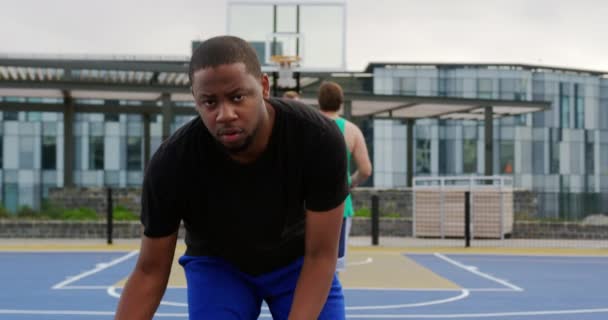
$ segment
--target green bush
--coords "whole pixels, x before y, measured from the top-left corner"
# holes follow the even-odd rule
[[[128,221],[139,220],[139,216],[133,213],[133,212],[126,208],[121,206],[117,206],[114,208],[113,215],[113,219],[117,221]]]
[[[30,207],[28,206],[20,206],[17,212],[17,217],[20,218],[37,218],[40,216],[39,213]]]
[[[94,210],[89,208],[80,208],[76,209],[70,209],[63,211],[60,217],[61,219],[68,220],[96,220],[100,218]]]
[[[361,207],[363,208],[356,209],[354,215],[356,217],[371,217],[371,211],[370,209],[366,207]]]
[[[10,214],[7,209],[0,205],[0,218],[9,218],[10,216]]]
[[[57,206],[50,202],[45,200],[44,202],[43,200],[41,207],[40,216],[43,217],[51,219],[61,219],[63,213],[66,209]]]
[[[381,215],[381,217],[392,218],[399,218],[402,216],[398,213],[394,212],[390,213],[391,212]]]
[[[357,217],[361,217],[370,218],[371,216],[371,209],[370,209],[366,207],[363,207],[356,210],[355,211],[354,216]],[[387,213],[380,213],[380,217],[385,218],[398,218],[402,216],[398,213],[394,212],[391,212]]]
[[[95,220],[104,219],[105,215],[101,216],[97,214],[95,210],[88,208],[66,209],[53,204],[45,200],[41,205],[40,211],[37,211],[27,206],[20,207],[15,215],[12,215],[7,209],[0,205],[0,218],[34,219],[46,220],[50,219],[61,220]],[[135,221],[139,220],[139,216],[123,206],[117,206],[114,208],[113,217],[115,221]]]

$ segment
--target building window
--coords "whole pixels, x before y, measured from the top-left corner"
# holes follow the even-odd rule
[[[28,112],[27,111],[26,116],[27,121],[32,122],[36,122],[41,121],[42,117],[42,116],[41,112]]]
[[[477,97],[481,99],[492,99],[493,97],[493,83],[492,79],[482,78],[481,79],[477,79]]]
[[[34,169],[34,138],[31,136],[23,136],[19,138],[19,169]]]
[[[448,160],[447,153],[448,155],[447,146],[447,140],[443,139],[439,139],[439,174],[442,175],[447,174],[448,170],[447,164]]]
[[[594,163],[594,144],[593,142],[589,142],[585,144],[585,169],[587,174],[589,175],[593,175],[595,171],[594,168],[595,168]]]
[[[514,155],[514,145],[513,141],[500,141],[500,167],[501,173],[506,174],[513,174],[514,170],[513,171]]]
[[[450,175],[456,174],[456,163],[455,159],[456,151],[455,153],[456,140],[450,139],[439,139],[439,173],[445,175],[445,174]]]
[[[477,173],[477,141],[470,139],[463,139],[463,173]]]
[[[438,96],[442,96],[443,97],[447,96],[447,94],[448,88],[447,90],[448,85],[447,82],[448,82],[446,78],[439,78],[438,81]]]
[[[5,182],[3,190],[3,204],[6,209],[11,212],[16,213],[18,208],[19,199],[19,189],[17,183],[9,183]]]
[[[142,148],[141,137],[127,137],[127,170],[142,170]]]
[[[552,142],[549,144],[550,158],[550,173],[553,174],[559,174],[560,169],[559,156],[560,147],[559,142]]]
[[[42,139],[42,160],[41,158],[42,163],[41,165],[44,170],[56,170],[56,137],[52,136],[43,136]]]
[[[527,84],[527,79],[519,79],[519,81],[516,81],[516,85],[514,95],[514,100],[521,101],[528,100],[527,97],[527,93],[528,89]]]
[[[541,175],[545,173],[544,170],[545,153],[544,150],[544,141],[532,141],[532,173],[537,175]]]
[[[416,158],[416,163],[415,172],[418,174],[430,174],[431,155],[430,140],[426,139],[416,139],[416,153],[415,151]]]
[[[574,84],[574,105],[575,127],[580,129],[584,128],[584,87],[579,84]]]
[[[3,120],[6,121],[18,121],[19,116],[18,118],[19,113],[17,112],[8,111],[4,111],[3,114]]]
[[[100,136],[89,136],[89,170],[104,170],[104,138]]]
[[[509,100],[513,100],[514,99],[515,87],[515,79],[500,79],[499,82],[500,95],[499,95],[501,99]]]
[[[447,79],[447,96],[454,97],[462,97],[464,94],[464,90],[463,85],[464,83],[462,78],[451,78]]]
[[[416,95],[416,78],[400,78],[399,81],[399,94],[404,95]]]
[[[570,106],[569,85],[566,83],[559,83],[559,94],[560,100],[559,98],[560,110],[560,124],[562,128],[570,128]]]
[[[118,122],[120,117],[120,114],[104,114],[104,118],[105,122]]]

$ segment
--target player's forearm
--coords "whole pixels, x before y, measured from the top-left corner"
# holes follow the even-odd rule
[[[152,319],[166,288],[167,282],[160,279],[156,276],[136,271],[131,275],[122,292],[118,308],[116,313],[115,320],[147,320]]]
[[[361,170],[357,170],[356,172],[351,175],[351,188],[355,188],[366,180],[368,179],[371,174],[371,171],[370,173],[359,171]]]
[[[336,264],[336,254],[327,254],[323,256],[309,256],[304,258],[303,266],[298,281],[291,310],[289,316],[289,320],[317,319],[322,309],[326,302],[331,287],[335,272]]]

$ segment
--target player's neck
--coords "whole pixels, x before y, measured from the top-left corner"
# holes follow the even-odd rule
[[[339,117],[338,111],[328,111],[320,110],[322,114],[331,119],[335,119]]]

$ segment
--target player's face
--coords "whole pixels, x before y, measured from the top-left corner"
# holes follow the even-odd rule
[[[230,154],[237,154],[248,150],[257,137],[260,125],[267,111],[265,101],[269,96],[269,84],[267,75],[256,77],[248,73],[243,63],[234,63],[205,68],[195,71],[192,78],[192,90],[196,104],[196,108],[209,132],[214,135],[217,140]]]

